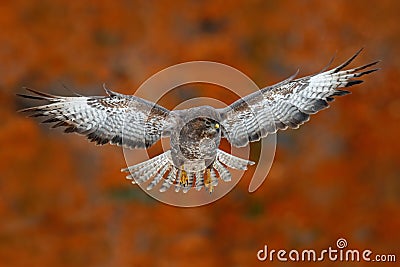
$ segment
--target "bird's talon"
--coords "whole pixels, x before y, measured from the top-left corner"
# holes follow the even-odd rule
[[[214,188],[213,184],[212,186],[211,173],[210,169],[206,169],[206,176],[204,182],[205,187],[211,195],[212,191],[213,193]]]
[[[180,185],[184,185],[184,186],[188,185],[188,179],[187,172],[184,170],[182,170],[181,173],[180,182],[179,180]]]

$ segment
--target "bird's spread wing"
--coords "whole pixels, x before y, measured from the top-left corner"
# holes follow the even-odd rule
[[[309,115],[317,112],[329,106],[328,102],[333,101],[335,96],[342,96],[351,92],[339,89],[360,83],[363,81],[355,79],[379,69],[367,69],[379,62],[378,61],[365,65],[356,68],[344,70],[362,50],[360,50],[345,62],[336,68],[313,75],[297,79],[294,79],[295,75],[275,85],[264,88],[237,101],[225,108],[219,110],[224,118],[221,122],[224,137],[226,137],[231,144],[239,147],[247,145],[250,141],[256,141],[270,133],[274,133],[279,129],[283,130],[289,128],[297,128],[305,122],[309,120]]]
[[[113,92],[105,88],[108,96],[99,96],[89,97],[81,96],[65,97],[52,95],[25,88],[36,95],[30,95],[18,94],[21,96],[27,98],[47,101],[47,105],[36,106],[20,110],[24,112],[32,112],[32,117],[37,117],[42,116],[46,117],[45,123],[55,123],[51,128],[62,127],[66,127],[64,131],[68,133],[75,132],[86,136],[91,141],[101,144],[111,143],[131,148],[144,148],[150,146],[160,139],[163,130],[168,123],[167,120],[169,114],[168,110],[156,104],[134,96],[129,96]]]

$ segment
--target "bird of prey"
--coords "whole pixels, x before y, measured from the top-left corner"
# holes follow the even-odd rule
[[[369,68],[378,63],[378,61],[351,69],[345,69],[363,49],[360,49],[356,54],[339,66],[330,70],[326,68],[317,74],[295,79],[296,74],[277,84],[263,88],[239,100],[224,108],[218,109],[208,106],[201,106],[188,109],[171,111],[159,105],[135,96],[121,94],[105,88],[106,96],[58,96],[25,88],[34,95],[18,94],[26,98],[47,101],[46,105],[34,106],[20,111],[32,112],[31,117],[46,116],[44,123],[54,123],[51,128],[64,127],[66,133],[74,132],[84,135],[91,141],[101,145],[108,143],[122,146],[133,149],[150,147],[163,136],[169,137],[171,149],[147,161],[122,169],[130,174],[126,177],[136,184],[148,182],[147,190],[151,189],[162,181],[159,191],[163,192],[173,186],[177,192],[181,190],[185,192],[192,188],[199,190],[203,187],[211,193],[219,180],[230,181],[231,175],[227,167],[244,170],[254,162],[239,158],[223,151],[218,148],[221,138],[226,138],[231,145],[241,147],[281,130],[291,128],[295,129],[310,119],[310,115],[328,107],[334,97],[349,94],[349,91],[340,89],[361,83],[357,78],[379,69]]]

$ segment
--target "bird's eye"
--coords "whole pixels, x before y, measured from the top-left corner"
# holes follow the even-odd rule
[[[211,126],[211,122],[208,120],[206,120],[205,123],[206,126],[209,127]]]

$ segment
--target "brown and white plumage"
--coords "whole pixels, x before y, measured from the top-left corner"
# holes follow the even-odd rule
[[[162,131],[166,123],[166,119],[170,111],[160,106],[153,103],[137,97],[120,94],[109,90],[105,88],[108,96],[94,96],[90,97],[80,96],[67,97],[51,95],[26,88],[29,91],[35,94],[35,96],[20,94],[22,97],[47,101],[50,103],[46,105],[32,107],[20,110],[24,112],[32,112],[32,117],[38,117],[43,116],[47,118],[42,123],[54,123],[52,128],[61,127],[66,127],[64,131],[67,133],[74,132],[85,135],[91,141],[101,145],[108,143],[120,145],[123,145],[129,148],[144,148],[149,147],[161,138]]]
[[[246,145],[250,142],[259,140],[264,137],[269,133],[274,133],[278,130],[284,130],[288,128],[297,128],[304,123],[309,120],[310,115],[314,114],[323,109],[329,107],[329,102],[333,101],[335,96],[342,96],[350,93],[349,91],[340,89],[361,83],[363,81],[355,79],[375,71],[379,69],[367,69],[378,63],[378,61],[355,68],[346,70],[343,69],[350,64],[361,51],[360,50],[344,63],[333,69],[313,75],[295,79],[295,75],[277,84],[266,87],[239,100],[227,107],[219,111],[227,115],[221,123],[224,135],[232,145],[240,147]]]
[[[149,160],[127,168],[123,170],[131,173],[127,177],[135,183],[143,183],[148,182],[147,189],[152,190],[157,184],[161,184],[159,190],[162,192],[167,190],[173,185],[176,191],[187,192],[191,187],[199,190],[204,186],[210,193],[218,183],[218,178],[226,182],[232,180],[228,168],[244,170],[254,162],[238,158],[218,149],[221,138],[226,138],[234,146],[241,147],[277,131],[289,128],[297,128],[309,119],[310,115],[328,107],[330,102],[337,96],[347,95],[349,91],[340,89],[361,83],[357,78],[378,70],[369,68],[377,62],[350,69],[344,70],[361,51],[361,50],[338,67],[309,76],[295,79],[295,75],[277,84],[264,88],[245,97],[222,109],[216,109],[206,106],[196,107],[191,109],[170,111],[156,104],[137,97],[115,93],[105,88],[107,95],[90,97],[81,96],[65,97],[52,95],[29,89],[28,90],[36,95],[19,95],[26,98],[48,101],[46,105],[32,107],[21,110],[33,112],[32,116],[46,116],[45,123],[54,123],[53,127],[66,127],[64,132],[76,132],[99,144],[111,143],[131,148],[148,148],[163,136],[170,136],[171,149]]]

